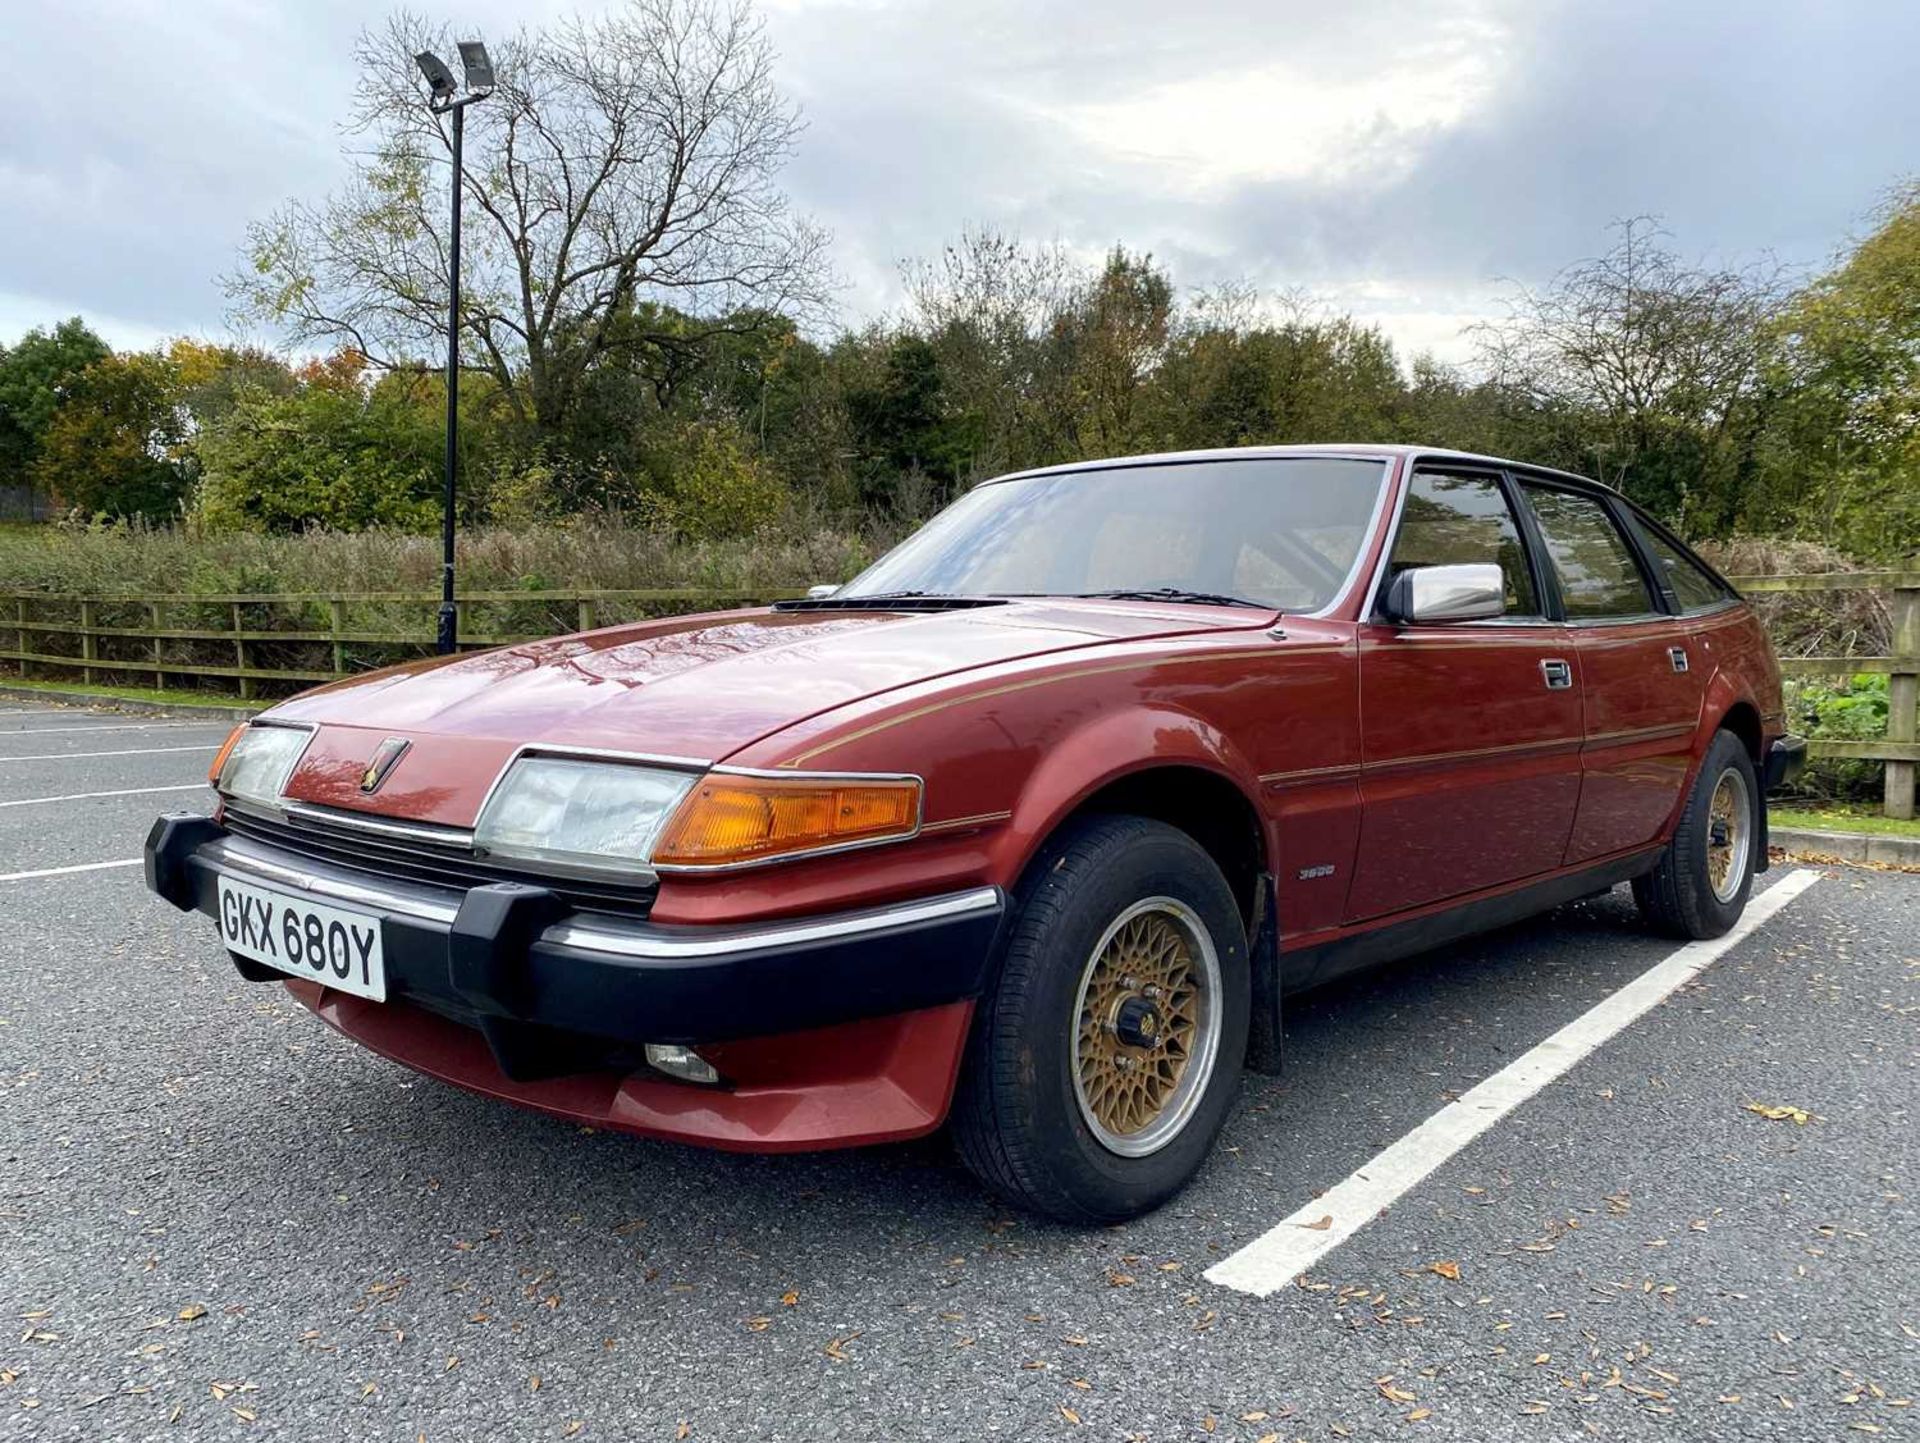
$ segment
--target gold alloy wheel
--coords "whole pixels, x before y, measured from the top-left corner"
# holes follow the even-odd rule
[[[1729,767],[1718,779],[1709,802],[1706,864],[1709,884],[1716,898],[1723,903],[1730,902],[1739,890],[1745,873],[1751,865],[1752,809],[1745,777],[1737,770]]]
[[[1075,1012],[1071,1064],[1074,1086],[1083,1121],[1103,1147],[1121,1156],[1140,1157],[1159,1150],[1179,1135],[1206,1092],[1220,1040],[1220,968],[1211,936],[1196,914],[1180,900],[1162,896],[1136,902],[1111,923],[1092,951],[1082,973]]]

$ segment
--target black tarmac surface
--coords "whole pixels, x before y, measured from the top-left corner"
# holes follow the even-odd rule
[[[1079,1233],[1010,1213],[979,1192],[941,1142],[810,1157],[734,1157],[585,1131],[466,1095],[400,1070],[330,1033],[276,988],[242,983],[206,923],[146,894],[136,865],[23,879],[20,872],[133,859],[155,812],[208,802],[200,789],[42,802],[79,793],[195,784],[226,728],[20,705],[0,715],[0,1299],[0,1439],[1205,1439],[1832,1439],[1920,1438],[1920,1217],[1916,1217],[1920,876],[1836,869],[1688,987],[1454,1158],[1308,1276],[1264,1301],[1211,1285],[1200,1274],[1673,948],[1641,931],[1624,890],[1291,1005],[1287,1076],[1247,1079],[1242,1105],[1197,1185],[1162,1213],[1125,1227]],[[1799,1107],[1811,1120],[1765,1117],[1747,1105]]]

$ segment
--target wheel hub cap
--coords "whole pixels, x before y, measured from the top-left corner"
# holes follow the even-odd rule
[[[1112,1025],[1115,1034],[1124,1046],[1136,1049],[1148,1049],[1154,1046],[1162,1034],[1162,1025],[1158,1012],[1144,997],[1130,996],[1123,999],[1116,1009]]]
[[[1745,780],[1737,770],[1729,769],[1719,777],[1709,801],[1707,831],[1706,866],[1709,884],[1716,898],[1724,903],[1734,899],[1751,864],[1749,853],[1752,838],[1751,807]]]
[[[1206,1089],[1219,1040],[1219,965],[1210,937],[1194,912],[1173,898],[1155,898],[1133,905],[1110,926],[1083,969],[1072,1048],[1073,1085],[1083,1120],[1102,1146],[1123,1156],[1143,1156],[1169,1143],[1185,1125]]]

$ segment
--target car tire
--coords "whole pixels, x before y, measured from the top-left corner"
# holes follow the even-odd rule
[[[1745,908],[1758,859],[1753,850],[1759,845],[1761,797],[1752,760],[1740,738],[1724,730],[1717,733],[1700,768],[1671,842],[1657,867],[1632,882],[1633,896],[1644,919],[1655,929],[1669,936],[1697,939],[1721,936],[1735,924]]]
[[[1151,1211],[1177,1193],[1201,1166],[1237,1095],[1251,1015],[1248,948],[1240,909],[1219,867],[1188,835],[1163,823],[1136,817],[1098,815],[1075,821],[1041,851],[1022,882],[992,988],[977,1007],[953,1112],[953,1134],[963,1163],[989,1188],[1013,1203],[1071,1224],[1110,1223]]]

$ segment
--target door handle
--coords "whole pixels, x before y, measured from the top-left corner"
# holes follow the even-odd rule
[[[1668,654],[1673,671],[1677,673],[1686,673],[1689,669],[1689,655],[1684,647],[1676,646],[1668,649]]]
[[[1573,683],[1573,673],[1569,663],[1561,659],[1543,659],[1539,664],[1547,688],[1551,690],[1571,689]]]

